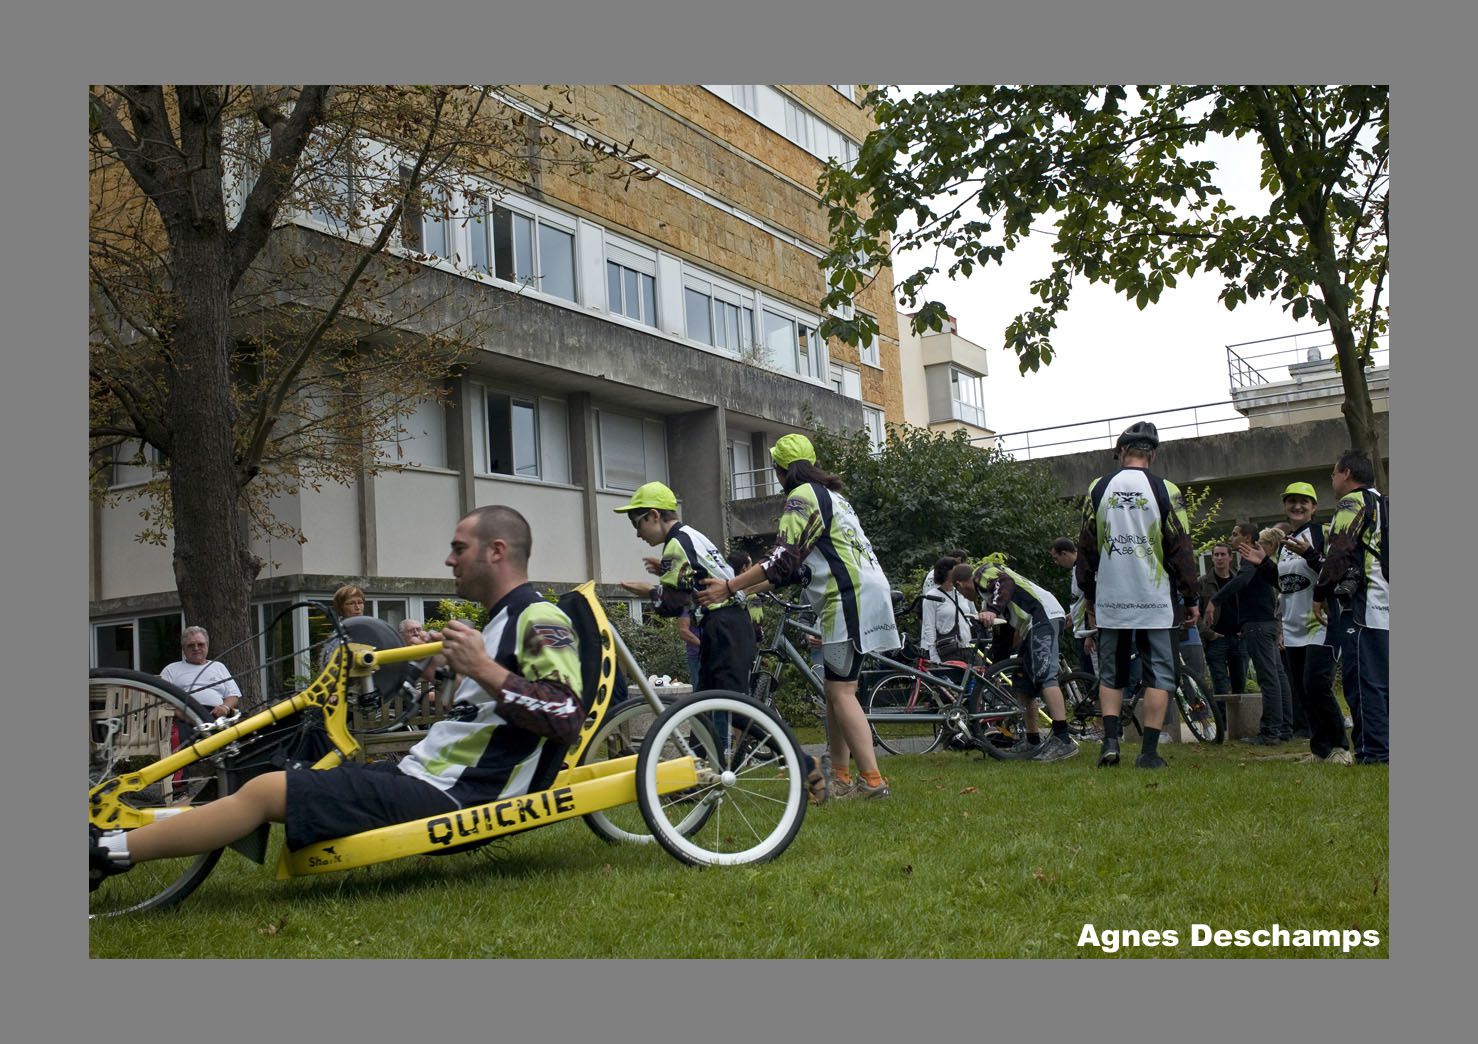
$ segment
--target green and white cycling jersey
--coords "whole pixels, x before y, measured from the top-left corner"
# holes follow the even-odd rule
[[[788,492],[778,525],[778,543],[760,562],[767,579],[777,588],[792,582],[808,569],[807,597],[818,616],[824,643],[850,642],[861,652],[892,650],[901,645],[892,610],[891,587],[852,507],[844,496],[817,483],[805,483]]]
[[[1088,602],[1079,586],[1075,575],[1070,572],[1069,577],[1070,584],[1071,606],[1069,613],[1072,624],[1072,632],[1075,637],[1084,638],[1094,634],[1096,629],[1089,624],[1088,613]]]
[[[1083,532],[1079,539],[1078,583],[1093,607],[1099,628],[1122,629],[1165,629],[1175,626],[1177,589],[1187,606],[1197,604],[1196,574],[1190,544],[1184,498],[1178,487],[1140,467],[1124,466],[1092,483],[1085,508]],[[1154,483],[1163,483],[1163,494],[1157,494]],[[1167,507],[1163,512],[1160,505],[1162,495]]]
[[[1022,629],[1023,622],[1028,628],[1033,619],[1049,620],[1064,619],[1066,614],[1054,596],[1012,569],[996,562],[985,562],[974,570],[973,579],[985,607],[999,615],[1008,610],[1017,629]]]
[[[1329,532],[1329,544],[1316,595],[1328,596],[1349,565],[1354,564],[1362,573],[1363,579],[1350,605],[1353,622],[1367,628],[1389,630],[1390,601],[1389,584],[1380,556],[1380,535],[1386,521],[1382,516],[1380,494],[1372,487],[1359,487],[1340,498]]]
[[[708,578],[732,580],[735,574],[715,545],[701,532],[682,522],[674,522],[670,528],[661,554],[659,584],[654,592],[655,610],[659,615],[676,616],[691,606],[693,623],[699,626],[705,614],[737,602],[737,598],[730,598],[706,608],[695,603],[693,596],[701,581]]]
[[[1285,546],[1279,552],[1277,564],[1278,569],[1283,639],[1286,647],[1297,647],[1326,644],[1326,628],[1313,613],[1313,590],[1319,574],[1318,566]],[[1301,538],[1315,546],[1310,555],[1316,562],[1321,561],[1317,549],[1327,546],[1327,530],[1322,524],[1310,522],[1290,535],[1289,539]]]

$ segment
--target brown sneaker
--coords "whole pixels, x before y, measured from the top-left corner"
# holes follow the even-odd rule
[[[886,778],[881,779],[880,783],[875,787],[869,785],[859,776],[853,791],[854,796],[866,798],[884,798],[889,797],[891,792]]]
[[[829,783],[829,797],[833,800],[844,800],[856,795],[857,788],[860,784],[860,778],[844,781],[833,778]]]

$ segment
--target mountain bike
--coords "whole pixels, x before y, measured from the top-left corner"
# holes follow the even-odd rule
[[[1172,703],[1196,741],[1212,744],[1225,743],[1227,727],[1224,706],[1207,693],[1200,680],[1187,666],[1183,656],[1177,649],[1177,686],[1170,694]],[[1096,677],[1084,674],[1091,684],[1076,686],[1072,698],[1067,701],[1067,712],[1070,731],[1080,738],[1099,740],[1103,735]],[[1143,698],[1143,683],[1124,687],[1120,718],[1125,735],[1129,727],[1142,736],[1143,729],[1138,711]],[[1068,690],[1064,687],[1064,696],[1068,697]]]
[[[637,804],[645,833],[676,859],[694,865],[735,865],[762,862],[779,856],[797,835],[806,809],[804,759],[791,731],[774,711],[737,692],[701,691],[666,706],[652,690],[640,665],[611,626],[589,582],[559,598],[579,637],[585,722],[549,787],[539,791],[281,852],[277,878],[345,870],[405,856],[465,851],[505,836],[577,817],[609,815],[620,806]],[[333,623],[338,643],[320,673],[304,689],[243,719],[241,711],[214,720],[191,695],[156,677],[129,670],[95,669],[90,676],[89,822],[101,830],[133,829],[226,796],[257,774],[293,765],[323,770],[363,755],[350,727],[352,709],[399,693],[418,663],[440,652],[441,642],[401,647],[394,628],[367,616],[340,622],[325,606],[308,601],[287,608],[317,608]],[[164,908],[183,900],[205,880],[223,854],[216,852],[142,863],[90,893],[90,918]],[[639,687],[653,717],[636,750],[612,758],[598,740],[612,707],[618,668]],[[714,743],[705,723],[726,712],[747,743],[722,747]],[[265,862],[270,824],[229,846],[258,862]]]
[[[913,665],[875,652],[865,654],[859,675],[858,700],[871,727],[875,746],[886,753],[929,753],[952,738],[968,748],[981,750],[989,757],[1004,760],[1014,757],[999,738],[1003,735],[1013,738],[1023,729],[1024,706],[1010,690],[1014,668],[1006,661],[987,668],[968,668],[962,676],[953,676],[948,665],[934,664],[918,656],[915,648]],[[769,593],[760,596],[781,611],[770,640],[759,652],[751,678],[751,694],[761,700],[773,698],[786,664],[794,667],[804,681],[810,708],[825,722],[825,690],[821,673],[788,637],[787,631],[819,638],[821,632],[805,619],[811,607],[787,602]]]

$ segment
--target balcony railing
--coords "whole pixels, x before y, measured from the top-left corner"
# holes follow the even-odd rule
[[[1233,394],[1265,385],[1291,380],[1305,364],[1333,359],[1337,353],[1327,327],[1318,330],[1226,346],[1229,385]],[[1376,338],[1369,368],[1389,367],[1389,337]]]
[[[774,468],[771,466],[743,471],[734,472],[731,477],[731,499],[736,501],[760,498],[778,493],[780,488],[774,478]]]
[[[1113,447],[1123,429],[1136,420],[1149,420],[1156,424],[1162,441],[1247,429],[1248,419],[1238,411],[1229,400],[1145,414],[1121,415],[984,437],[971,441],[994,442],[1004,451],[1022,460]]]

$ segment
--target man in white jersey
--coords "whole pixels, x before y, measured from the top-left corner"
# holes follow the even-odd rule
[[[1105,734],[1098,765],[1117,765],[1120,753],[1120,709],[1132,651],[1136,651],[1144,673],[1143,744],[1135,765],[1142,768],[1164,768],[1166,763],[1157,750],[1170,691],[1176,684],[1175,628],[1182,622],[1195,623],[1199,615],[1195,566],[1183,496],[1178,488],[1151,471],[1159,443],[1156,425],[1143,420],[1130,425],[1119,438],[1115,453],[1119,466],[1090,485],[1079,541],[1076,578],[1099,629],[1100,704]],[[1185,621],[1177,620],[1177,605],[1184,603]]]

